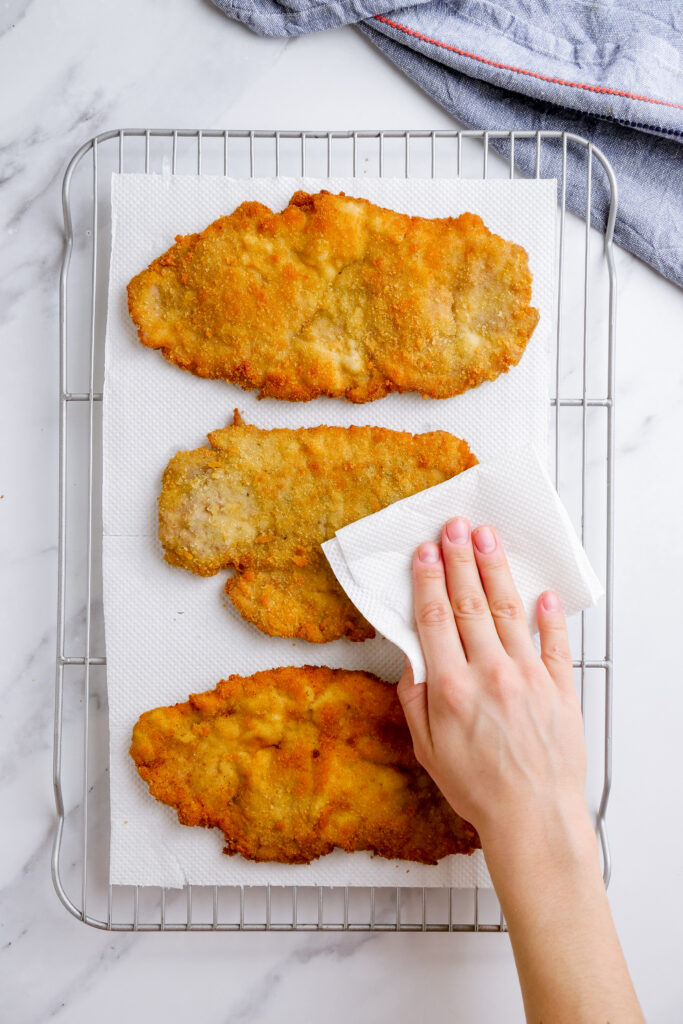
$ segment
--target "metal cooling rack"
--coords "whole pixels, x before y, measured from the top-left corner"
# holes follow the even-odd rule
[[[109,185],[111,172],[255,175],[470,177],[515,177],[515,164],[524,152],[537,177],[558,177],[556,276],[557,320],[550,415],[557,486],[599,574],[606,582],[606,600],[571,622],[576,682],[581,694],[589,761],[588,796],[600,841],[606,883],[611,870],[605,816],[611,781],[613,455],[615,300],[615,276],[612,239],[616,207],[616,181],[608,161],[591,143],[573,134],[554,132],[411,131],[301,132],[186,130],[124,130],[105,132],[84,144],[70,160],[63,182],[65,245],[60,282],[60,473],[58,593],[54,753],[54,785],[57,819],[52,859],[53,884],[65,908],[90,926],[118,931],[245,930],[502,931],[506,926],[491,890],[274,887],[187,887],[183,890],[110,886],[108,871],[109,816],[106,669],[101,591],[101,425],[104,339],[110,234]],[[585,177],[585,212],[600,189],[608,212],[604,235],[567,211],[567,164]]]

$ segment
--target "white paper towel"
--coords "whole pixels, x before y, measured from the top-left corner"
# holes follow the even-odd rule
[[[576,535],[571,522],[545,470],[531,446],[508,453],[344,527],[322,546],[333,572],[355,605],[380,633],[400,648],[409,658],[416,683],[426,682],[426,670],[413,612],[410,562],[419,543],[426,540],[439,541],[443,524],[456,515],[469,519],[472,525],[494,524],[507,556],[511,571],[532,629],[537,631],[536,600],[546,588],[557,591],[567,616],[595,604],[604,591]]]
[[[128,754],[132,727],[140,714],[151,707],[184,701],[189,693],[210,689],[231,673],[247,674],[274,666],[314,664],[367,669],[390,681],[399,678],[403,658],[395,646],[380,638],[360,644],[342,641],[320,646],[265,636],[241,619],[223,593],[224,573],[206,580],[165,564],[157,537],[156,503],[162,470],[175,451],[200,446],[209,430],[226,425],[237,406],[246,420],[261,427],[368,424],[418,432],[444,428],[467,439],[478,458],[487,460],[510,445],[532,443],[543,452],[548,439],[548,344],[553,328],[553,272],[555,253],[555,185],[553,181],[493,180],[262,179],[238,180],[206,176],[114,175],[112,183],[112,241],[104,389],[103,568],[110,722],[111,880],[114,884],[180,886],[184,884],[416,885],[461,886],[488,884],[483,857],[448,857],[435,868],[337,852],[308,866],[257,864],[221,855],[222,837],[218,831],[179,826],[175,812],[151,799]],[[451,400],[425,400],[415,395],[394,395],[362,406],[323,398],[306,404],[262,400],[223,382],[202,380],[167,363],[159,353],[141,347],[127,312],[125,287],[130,278],[171,245],[176,234],[198,231],[248,198],[281,209],[298,188],[347,192],[413,214],[429,216],[457,215],[467,209],[480,214],[492,230],[525,246],[533,275],[533,303],[540,311],[540,322],[519,365],[497,380]]]

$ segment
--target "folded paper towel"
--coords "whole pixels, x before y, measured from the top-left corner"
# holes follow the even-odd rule
[[[595,604],[604,591],[577,537],[568,514],[533,448],[528,446],[505,454],[342,528],[322,546],[335,575],[351,600],[378,631],[400,648],[410,660],[416,684],[426,680],[426,671],[413,614],[411,583],[411,560],[416,547],[424,540],[438,541],[445,521],[457,515],[467,517],[474,525],[493,524],[499,534],[531,626],[536,631],[535,603],[542,590],[553,589],[558,593],[567,616]]]

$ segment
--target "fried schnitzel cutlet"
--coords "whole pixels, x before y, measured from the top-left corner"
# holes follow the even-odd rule
[[[237,574],[227,581],[226,592],[242,616],[267,634],[323,642],[346,636],[355,641],[374,636],[374,630],[355,608],[335,579],[319,545],[343,526],[410,495],[450,478],[478,462],[465,441],[443,431],[415,435],[374,427],[330,427],[264,430],[243,423],[236,411],[233,425],[208,434],[211,446],[176,453],[164,471],[159,502],[159,535],[168,563],[208,577],[225,568],[236,568]]]
[[[375,636],[375,630],[350,601],[321,552],[310,564],[300,568],[292,565],[282,569],[248,570],[237,573],[227,580],[225,590],[232,603],[243,618],[268,635],[295,637],[316,643],[323,643],[345,637],[352,641],[362,641]]]
[[[207,693],[191,695],[188,702],[145,712],[134,727],[130,753],[154,798],[175,808],[181,824],[221,828],[225,837],[224,853],[259,861],[306,864],[338,847],[349,852],[367,850],[386,858],[433,864],[448,854],[470,853],[480,845],[476,830],[454,812],[414,756],[411,740],[395,687],[368,673],[308,666],[272,669],[248,677],[232,676]]]
[[[467,212],[456,218],[426,219],[384,209],[366,200],[323,191],[317,194],[295,193],[284,211],[277,214],[258,202],[246,202],[199,233],[176,237],[176,243],[128,284],[128,306],[142,344],[161,350],[166,359],[199,376],[224,379],[265,396],[303,402],[325,395],[363,403],[393,392],[416,392],[435,398],[451,397],[497,377],[518,363],[538,322],[539,312],[531,306],[531,278],[525,249],[492,233],[478,216]]]

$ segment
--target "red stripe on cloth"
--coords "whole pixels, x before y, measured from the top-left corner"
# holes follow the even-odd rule
[[[683,109],[683,105],[669,101],[650,97],[616,89],[560,79],[522,68],[498,62],[424,35],[408,27],[383,16],[376,15],[375,19],[420,40],[463,56],[481,63],[556,84],[603,94],[613,95],[678,109]]]

